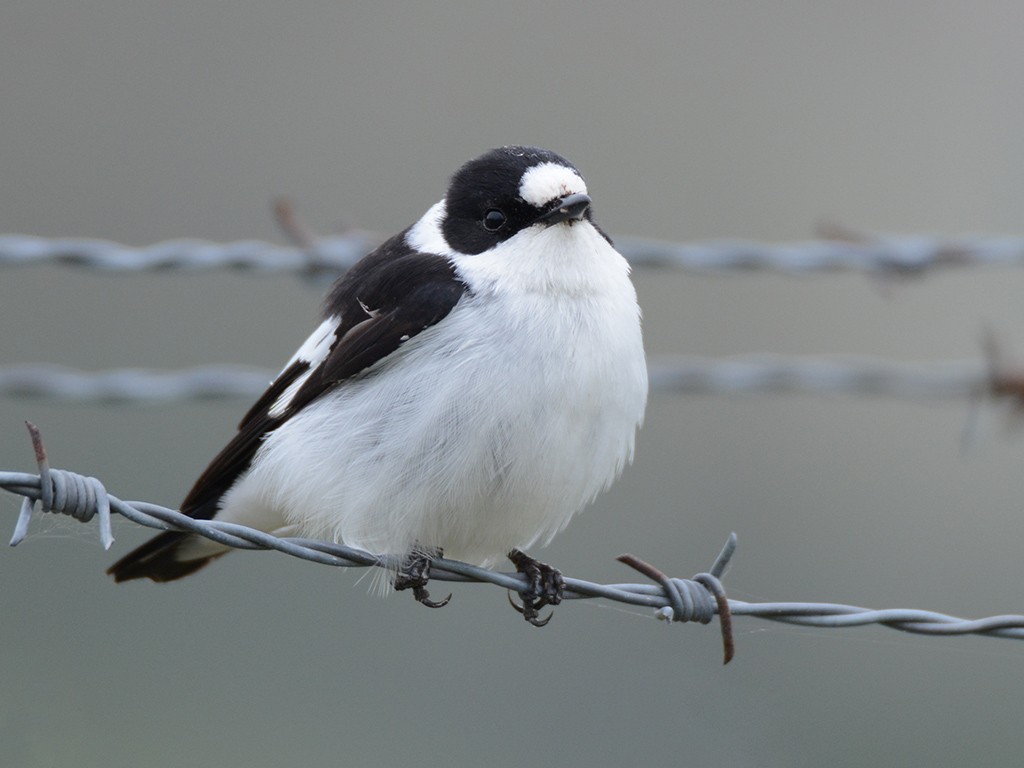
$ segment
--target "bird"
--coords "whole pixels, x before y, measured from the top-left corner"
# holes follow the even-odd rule
[[[631,464],[646,405],[648,384],[639,306],[628,263],[594,221],[592,201],[580,170],[556,152],[529,146],[502,146],[464,163],[451,177],[444,196],[416,222],[384,242],[336,280],[323,302],[322,320],[240,422],[237,433],[205,469],[183,501],[180,511],[194,518],[238,523],[278,535],[321,538],[401,560],[390,586],[412,590],[418,601],[437,608],[425,588],[431,560],[442,555],[490,568],[507,556],[530,583],[517,610],[539,627],[537,608],[559,602],[564,585],[559,572],[525,554],[528,548],[545,545]],[[107,569],[117,582],[143,578],[165,583],[189,576],[229,549],[192,533],[168,530],[129,553]]]

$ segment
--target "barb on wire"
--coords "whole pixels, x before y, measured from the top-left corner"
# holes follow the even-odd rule
[[[984,236],[959,237],[862,235],[833,228],[824,233],[828,239],[778,244],[738,241],[680,243],[625,236],[615,238],[617,249],[635,266],[679,269],[703,272],[767,270],[793,274],[826,271],[856,271],[895,276],[919,275],[936,268],[1024,265],[1024,238]],[[173,270],[245,269],[260,272],[292,272],[306,275],[345,271],[384,238],[370,232],[352,232],[337,236],[316,238],[296,219],[288,201],[278,203],[277,219],[290,239],[303,247],[285,247],[253,240],[219,243],[196,239],[176,239],[137,248],[104,240],[80,238],[48,238],[15,234],[0,236],[0,266],[39,264],[70,265],[103,271],[126,272]]]
[[[1024,403],[1024,374],[1004,365],[979,361],[943,361],[927,363],[909,363],[865,357],[787,357],[765,355],[714,359],[694,357],[662,357],[650,361],[650,385],[653,392],[684,394],[794,393],[962,399],[984,395]],[[0,367],[0,397],[42,397],[65,402],[118,403],[174,402],[216,398],[254,397],[262,393],[276,372],[245,366],[214,365],[169,371],[130,368],[88,372],[50,364],[17,364]]]
[[[669,578],[658,569],[628,554],[619,559],[651,578],[654,584],[601,584],[565,577],[565,599],[602,598],[627,604],[655,608],[658,619],[707,623],[717,614],[722,626],[725,663],[733,656],[731,617],[747,616],[810,627],[847,627],[877,624],[910,633],[941,636],[973,634],[1001,638],[1024,639],[1024,615],[1000,615],[971,621],[936,612],[907,609],[872,610],[855,606],[829,603],[774,602],[752,603],[727,598],[720,581],[736,548],[736,535],[732,534],[711,569],[689,580]],[[109,513],[114,512],[150,529],[190,531],[226,546],[241,549],[271,549],[312,562],[343,567],[390,567],[391,558],[328,542],[299,538],[281,538],[241,525],[190,518],[180,512],[146,502],[127,502],[108,494],[98,480],[49,467],[37,430],[31,428],[40,473],[36,474],[0,471],[0,487],[24,498],[11,545],[22,541],[36,502],[41,502],[42,511],[70,515],[85,523],[99,514],[103,546],[109,546]],[[431,580],[490,583],[520,593],[529,586],[522,574],[495,572],[452,559],[432,560]]]

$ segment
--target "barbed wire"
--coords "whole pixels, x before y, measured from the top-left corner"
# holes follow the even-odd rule
[[[197,271],[217,269],[247,270],[263,273],[291,273],[319,275],[324,272],[339,273],[345,271],[371,250],[378,240],[372,235],[348,234],[340,237],[326,238],[309,248],[282,246],[255,240],[220,243],[198,239],[175,239],[144,246],[128,246],[105,240],[84,238],[46,238],[22,235],[0,235],[0,266],[18,266],[47,264],[78,267],[104,272]]]
[[[840,628],[876,624],[909,633],[944,636],[969,634],[1024,640],[1024,615],[998,615],[970,621],[938,612],[909,609],[877,610],[835,603],[771,602],[756,603],[727,599],[721,580],[736,549],[736,535],[732,533],[710,569],[689,579],[672,578],[630,554],[617,559],[652,579],[655,584],[601,584],[565,577],[565,599],[602,598],[631,605],[651,607],[659,619],[670,621],[693,621],[706,624],[717,614],[722,628],[725,663],[733,654],[731,622],[733,616],[750,616],[799,626]],[[228,547],[246,550],[275,550],[303,560],[332,566],[394,568],[394,559],[333,543],[301,538],[280,538],[245,526],[209,520],[195,520],[176,510],[145,502],[126,502],[108,493],[98,479],[50,467],[38,430],[30,424],[39,474],[0,471],[0,487],[22,497],[21,509],[10,544],[14,546],[24,540],[37,501],[42,512],[67,515],[85,523],[98,516],[101,544],[108,549],[112,543],[111,513],[117,513],[138,524],[155,529],[189,531]],[[488,583],[519,594],[528,589],[527,580],[520,574],[498,572],[441,557],[431,563],[431,580]]]
[[[998,378],[1002,390],[1012,377],[1002,373],[994,374],[991,366],[981,361],[944,361],[909,363],[865,356],[827,357],[785,357],[777,355],[752,355],[732,358],[662,357],[651,361],[649,372],[652,391],[694,394],[784,393],[805,394],[847,394],[917,398],[962,398],[992,391],[994,379]]]
[[[274,376],[272,370],[245,366],[221,365],[200,366],[173,371],[124,368],[95,371],[85,371],[52,364],[17,364],[0,367],[0,396],[46,398],[67,403],[162,403],[212,399],[256,397],[265,389]]]
[[[987,395],[1024,400],[1024,376],[981,361],[962,360],[909,363],[870,357],[790,357],[760,355],[729,358],[667,357],[652,359],[649,368],[651,392],[681,394],[728,394],[779,393],[829,395],[836,394],[938,399],[959,399]],[[50,364],[17,364],[0,367],[0,396],[45,398],[68,403],[164,403],[211,399],[255,397],[263,392],[275,374],[268,369],[231,365],[209,365],[176,370],[159,370],[132,368],[86,371]]]
[[[775,244],[738,240],[691,243],[680,243],[624,236],[615,239],[617,249],[635,266],[709,272],[768,270],[793,274],[826,271],[858,271],[891,276],[916,276],[936,268],[1024,265],[1024,238],[976,235],[953,238],[929,235],[898,236],[858,234],[833,227],[822,230],[822,240]],[[175,239],[144,246],[130,246],[100,239],[78,238],[47,238],[20,234],[0,235],[0,267],[49,264],[72,266],[107,272],[194,271],[217,269],[249,270],[261,273],[295,273],[311,276],[336,274],[349,268],[384,238],[374,233],[353,230],[343,235],[315,238],[302,235],[303,246],[284,246],[253,240],[220,243],[199,239]]]

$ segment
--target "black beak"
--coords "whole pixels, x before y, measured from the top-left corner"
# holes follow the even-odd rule
[[[551,210],[537,218],[535,222],[549,226],[566,221],[578,221],[582,219],[591,205],[591,199],[588,195],[581,193],[566,196],[557,201]]]

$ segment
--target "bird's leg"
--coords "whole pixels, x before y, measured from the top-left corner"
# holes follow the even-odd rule
[[[527,578],[529,585],[525,591],[520,592],[522,606],[518,605],[509,598],[511,604],[532,626],[543,627],[550,621],[553,611],[544,620],[539,619],[539,610],[548,605],[555,606],[561,602],[564,590],[564,581],[560,571],[529,556],[516,548],[507,553],[516,570]]]
[[[428,607],[437,608],[447,605],[451,598],[451,594],[439,602],[430,599],[429,593],[425,587],[429,580],[432,560],[443,556],[443,550],[439,548],[427,548],[415,545],[408,554],[396,573],[393,584],[396,591],[412,589],[415,600]]]

